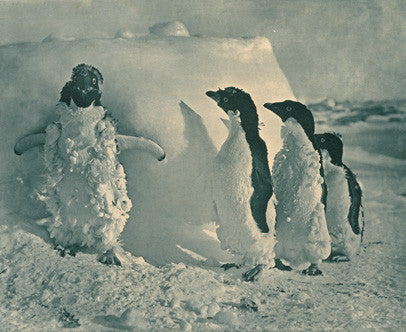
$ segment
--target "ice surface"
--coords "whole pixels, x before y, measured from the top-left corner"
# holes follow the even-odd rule
[[[276,237],[277,243],[275,249],[276,257],[285,260],[291,267],[301,269],[308,267],[312,263],[317,264],[330,255],[330,240],[325,217],[324,206],[321,202],[322,189],[321,185],[324,179],[319,174],[320,157],[298,122],[290,117],[282,126],[281,133],[283,140],[283,148],[276,154],[272,171],[276,201]]]
[[[104,75],[102,103],[118,121],[118,133],[138,135],[152,139],[161,145],[167,153],[166,163],[161,164],[145,152],[123,151],[119,157],[127,175],[129,196],[134,206],[122,237],[124,246],[133,253],[144,256],[148,261],[159,264],[175,261],[191,260],[177,245],[196,252],[204,257],[218,256],[220,260],[226,259],[217,242],[203,231],[212,219],[212,207],[207,175],[209,161],[227,137],[227,130],[220,119],[218,109],[205,94],[206,90],[233,85],[244,89],[249,92],[258,106],[260,121],[266,124],[261,129],[261,135],[268,144],[270,162],[280,145],[279,121],[260,106],[265,102],[295,98],[273,55],[270,43],[266,38],[242,39],[188,38],[147,36],[131,39],[85,40],[22,44],[0,47],[1,78],[0,82],[2,158],[0,168],[0,177],[10,189],[2,201],[10,213],[24,213],[31,217],[42,217],[46,214],[41,204],[30,197],[31,185],[37,184],[42,173],[41,149],[37,148],[19,157],[12,152],[15,141],[25,135],[43,129],[57,117],[54,110],[61,89],[69,78],[72,68],[80,62],[95,65]],[[187,111],[186,103],[198,116]],[[184,100],[184,107],[179,105],[180,100]]]

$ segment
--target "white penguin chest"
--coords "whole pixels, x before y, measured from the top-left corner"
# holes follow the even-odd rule
[[[241,188],[247,187],[251,187],[252,159],[249,146],[243,130],[240,126],[239,128],[232,128],[228,137],[219,152],[214,161],[214,172],[217,183],[224,183],[226,182]]]
[[[287,122],[281,131],[283,142],[282,148],[275,157],[273,168],[273,179],[275,186],[275,194],[279,205],[286,206],[283,210],[290,209],[288,210],[300,209],[301,206],[312,205],[315,197],[321,197],[321,185],[323,181],[320,175],[320,157],[300,125],[295,121]]]

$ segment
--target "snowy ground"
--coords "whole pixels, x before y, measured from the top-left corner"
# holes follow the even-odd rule
[[[400,330],[405,327],[405,236],[404,217],[406,213],[406,161],[400,150],[405,146],[393,144],[393,131],[400,135],[405,135],[404,122],[360,121],[343,126],[334,124],[329,129],[342,132],[345,145],[344,161],[356,172],[364,187],[364,204],[366,212],[366,228],[363,249],[359,258],[351,262],[322,264],[323,276],[315,277],[303,276],[296,272],[266,271],[256,283],[241,282],[241,270],[222,271],[213,260],[201,265],[170,264],[157,268],[124,252],[124,267],[108,267],[97,262],[95,256],[80,253],[75,257],[60,257],[45,240],[46,236],[31,226],[30,220],[8,214],[0,232],[0,314],[3,331],[16,330],[39,331],[70,327],[78,331],[174,329],[179,330],[278,330],[307,329],[322,330],[340,328],[347,330],[357,330],[363,328]],[[360,135],[373,138],[379,128],[381,144],[365,150]],[[315,112],[316,117],[324,118],[321,113]]]

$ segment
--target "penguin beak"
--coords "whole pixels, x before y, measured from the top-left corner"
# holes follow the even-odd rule
[[[271,111],[275,114],[283,120],[281,121],[286,121],[286,116],[283,111],[280,107],[275,105],[272,103],[265,103],[263,106]]]
[[[208,91],[207,90],[206,95],[212,99],[217,103],[220,101],[220,97],[218,93],[214,91]]]

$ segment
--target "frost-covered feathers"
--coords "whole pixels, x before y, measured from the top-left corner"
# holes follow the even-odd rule
[[[284,123],[281,129],[281,135],[283,142],[282,148],[275,157],[273,167],[273,176],[275,195],[278,203],[276,210],[277,215],[276,226],[276,235],[277,243],[275,251],[277,257],[282,259],[295,268],[305,268],[311,264],[317,264],[330,255],[330,239],[327,228],[324,207],[322,203],[323,185],[324,181],[321,174],[320,154],[316,148],[314,138],[314,121],[311,111],[303,104],[292,101],[285,101],[280,103],[267,104],[263,105],[279,116]]]
[[[301,126],[308,138],[314,146],[314,135],[315,127],[314,120],[313,116],[311,112],[305,105],[295,101],[287,100],[286,101],[274,103],[268,103],[264,104],[264,107],[270,110],[274,113],[280,117],[283,122],[290,118],[294,118]]]
[[[213,193],[219,219],[219,226],[217,233],[223,249],[227,249],[236,255],[238,263],[257,264],[273,264],[274,254],[273,248],[274,244],[274,209],[273,202],[269,201],[267,216],[268,227],[271,231],[265,234],[261,232],[252,216],[250,208],[250,201],[253,191],[251,183],[251,155],[244,131],[241,126],[238,112],[229,111],[230,125],[228,137],[222,146],[214,161],[213,174]]]
[[[93,102],[95,106],[101,106],[100,97],[101,99],[101,92],[100,88],[103,83],[103,77],[99,70],[91,65],[81,64],[72,69],[71,80],[65,84],[61,92],[60,101],[65,103],[69,106],[72,99],[78,107],[89,107]]]
[[[62,103],[58,103],[57,110],[60,116],[59,121],[49,125],[46,130],[45,157],[45,163],[48,173],[47,180],[40,194],[40,198],[45,201],[47,208],[52,215],[52,221],[48,227],[51,235],[57,243],[68,249],[87,248],[98,253],[102,253],[116,246],[118,238],[126,222],[131,206],[131,201],[127,195],[125,174],[122,166],[117,159],[116,130],[110,118],[106,116],[104,108],[100,107],[79,108],[75,109],[68,107]]]
[[[281,134],[283,141],[283,148],[276,154],[272,171],[274,184],[275,195],[278,203],[276,209],[277,218],[276,223],[276,256],[286,261],[291,266],[295,268],[304,268],[313,263],[318,263],[330,255],[330,239],[327,228],[325,216],[324,207],[321,201],[323,179],[320,175],[319,168],[320,158],[318,153],[313,147],[303,129],[293,118],[287,120],[282,127]]]

